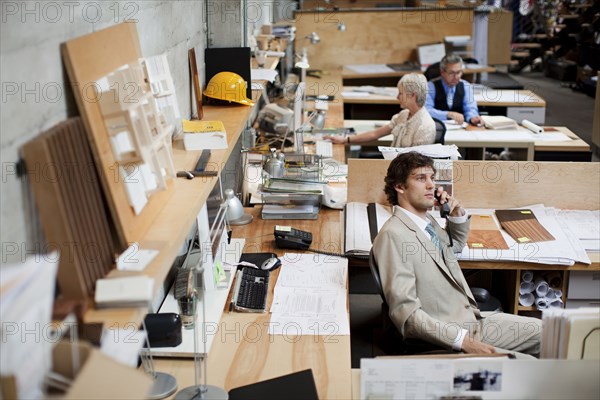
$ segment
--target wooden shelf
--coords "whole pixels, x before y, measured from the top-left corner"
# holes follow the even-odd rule
[[[159,293],[160,289],[177,255],[199,212],[217,181],[216,177],[198,178],[192,180],[182,179],[175,179],[173,193],[163,205],[157,217],[145,231],[136,239],[141,248],[161,250],[159,254],[142,273],[155,279],[155,298]],[[217,170],[221,175],[235,145],[246,126],[254,107],[233,104],[225,106],[204,106],[204,120],[222,120],[228,136],[228,149],[212,151],[207,170]],[[149,311],[145,308],[99,309],[92,308],[85,313],[85,322],[103,322],[108,328],[138,326]],[[202,151],[185,151],[181,140],[175,140],[173,144],[173,158],[176,170],[189,170],[193,169]],[[108,277],[132,275],[123,271],[112,270]],[[260,97],[260,91],[253,91],[253,97],[256,102]]]

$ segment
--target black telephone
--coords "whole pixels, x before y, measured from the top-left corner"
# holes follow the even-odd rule
[[[440,205],[440,216],[443,218],[448,218],[450,211],[450,206],[448,202],[447,202],[442,205]],[[438,204],[441,198],[439,194],[438,193],[437,187],[434,192],[434,196],[438,202]],[[442,189],[444,189],[443,186]]]
[[[296,229],[289,226],[282,226],[276,225],[274,229],[275,242],[278,248],[287,249],[291,249],[308,250],[312,242],[312,233]]]

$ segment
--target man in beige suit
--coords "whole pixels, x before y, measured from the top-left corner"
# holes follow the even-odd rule
[[[373,255],[379,270],[383,289],[390,312],[390,317],[404,338],[417,338],[446,348],[467,353],[494,353],[498,351],[509,351],[536,355],[540,352],[541,320],[503,313],[486,313],[480,311],[454,255],[464,247],[469,231],[469,217],[458,201],[440,188],[437,189],[440,204],[448,203],[451,208],[446,231],[427,213],[435,204],[434,168],[432,159],[415,152],[400,155],[390,163],[385,180],[385,191],[389,201],[394,207],[394,214],[384,225],[374,241]]]

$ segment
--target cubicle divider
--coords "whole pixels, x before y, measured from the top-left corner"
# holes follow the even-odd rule
[[[401,63],[409,60],[416,61],[416,49],[417,45],[444,41],[445,36],[473,35],[474,10],[467,8],[453,9],[435,8],[433,9],[379,9],[340,11],[300,11],[296,13],[296,53],[300,54],[303,48],[306,48],[311,67],[332,71],[339,69],[344,65],[384,63]],[[312,32],[316,32],[321,38],[320,43],[313,46],[303,39]],[[345,32],[338,30],[337,26],[342,20],[346,28]]]
[[[520,207],[533,204],[542,204],[564,209],[593,210],[599,208],[597,195],[600,191],[600,169],[593,163],[528,162],[524,161],[472,161],[460,160],[453,162],[454,194],[465,208],[483,207],[488,208],[503,208]],[[381,160],[348,159],[348,201],[388,203],[383,190],[385,176],[390,160]]]

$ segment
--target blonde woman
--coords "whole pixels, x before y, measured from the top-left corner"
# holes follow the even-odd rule
[[[402,109],[398,114],[394,115],[388,124],[379,128],[353,136],[326,136],[325,139],[329,139],[334,143],[363,143],[377,140],[381,137],[393,134],[392,147],[409,147],[434,143],[436,135],[435,123],[424,106],[427,95],[427,82],[424,75],[412,73],[403,76],[398,83],[398,94],[397,98]]]

